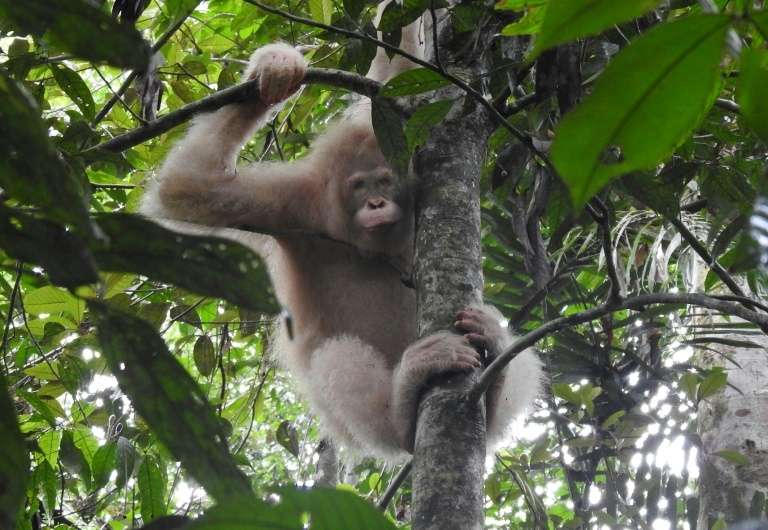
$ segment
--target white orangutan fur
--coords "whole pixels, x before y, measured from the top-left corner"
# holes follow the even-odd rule
[[[243,77],[260,79],[261,100],[228,106],[197,118],[184,139],[173,149],[154,180],[148,183],[141,212],[184,231],[224,236],[244,243],[266,258],[279,300],[292,314],[294,334],[292,341],[280,332],[276,348],[282,364],[291,372],[326,432],[339,443],[357,451],[396,461],[411,450],[419,394],[430,377],[439,373],[470,370],[482,364],[476,346],[498,354],[513,340],[500,323],[502,316],[492,307],[471,308],[457,315],[456,333],[440,332],[417,341],[415,292],[401,283],[401,271],[411,268],[414,225],[412,187],[407,180],[392,174],[378,148],[370,121],[370,105],[357,105],[315,142],[312,150],[305,158],[289,163],[260,163],[237,166],[237,156],[243,145],[299,86],[307,66],[302,55],[286,44],[273,44],[255,51]],[[516,357],[488,394],[488,443],[497,444],[513,418],[523,413],[538,395],[541,378],[540,361],[529,350]],[[399,57],[390,61],[380,49],[367,75],[383,82],[413,65]],[[402,47],[412,53],[421,54],[420,22],[404,30]],[[268,236],[235,229],[244,225],[272,234]]]

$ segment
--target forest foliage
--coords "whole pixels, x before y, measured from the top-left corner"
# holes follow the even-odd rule
[[[398,470],[370,460],[350,460],[344,468],[344,487],[303,489],[312,483],[317,463],[318,428],[268,353],[271,321],[280,311],[261,260],[242,246],[215,238],[184,236],[135,215],[144,184],[184,129],[182,125],[125,149],[105,149],[101,145],[233,85],[252,50],[279,39],[302,47],[313,66],[364,74],[375,52],[374,4],[360,0],[273,1],[219,0],[116,1],[123,17],[112,16],[112,0],[0,0],[0,302],[3,318],[0,375],[0,529],[161,528],[287,528],[342,529],[408,527],[410,504],[407,482],[381,515],[367,500],[380,499]],[[755,201],[765,190],[765,143],[768,139],[768,11],[752,1],[562,0],[502,0],[492,3],[408,0],[387,7],[378,28],[396,46],[400,28],[422,16],[448,16],[454,32],[446,47],[453,53],[480,53],[469,45],[480,28],[496,27],[487,74],[474,80],[437,62],[405,73],[381,87],[374,100],[373,121],[383,150],[393,166],[407,172],[410,158],[445,119],[460,119],[468,100],[491,107],[498,127],[489,140],[482,184],[486,294],[521,334],[547,322],[632,295],[691,291],[700,287],[689,272],[704,261],[710,265],[702,286],[753,309],[740,285],[759,296],[765,287],[751,225]],[[636,457],[676,443],[686,458],[696,453],[695,408],[728,384],[724,369],[697,366],[694,351],[715,348],[727,363],[729,347],[748,346],[753,324],[694,322],[698,308],[678,303],[609,312],[590,323],[562,328],[540,342],[551,384],[519,445],[502,450],[489,465],[486,483],[488,528],[578,528],[587,523],[645,528],[659,518],[695,524],[697,503],[690,466],[654,465]],[[301,158],[319,132],[357,96],[339,88],[308,83],[241,155],[247,161]],[[441,99],[441,88],[454,84],[463,88],[459,99]],[[720,456],[738,466],[746,456],[726,449]],[[753,501],[753,516],[766,512],[765,497]]]

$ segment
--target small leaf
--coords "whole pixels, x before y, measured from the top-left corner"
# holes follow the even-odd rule
[[[722,450],[713,452],[713,454],[722,458],[738,466],[749,464],[749,460],[746,456],[739,452],[734,450]]]
[[[30,473],[28,451],[23,437],[20,431],[14,405],[8,393],[5,377],[0,373],[0,432],[3,432],[0,436],[0,528],[16,528],[17,515],[21,513],[26,495],[26,487]]]
[[[206,377],[210,376],[213,372],[216,366],[216,358],[215,349],[212,341],[208,335],[201,335],[195,342],[193,350],[193,356],[196,367],[201,374]]]
[[[290,421],[284,420],[278,427],[276,434],[276,438],[279,444],[284,447],[287,451],[295,457],[298,457],[300,449],[298,439],[297,431]]]
[[[380,91],[380,95],[386,97],[392,97],[419,94],[446,86],[451,83],[438,73],[425,68],[415,68],[404,72],[398,75],[386,83]]]
[[[372,122],[375,134],[382,152],[391,166],[398,174],[403,176],[407,175],[410,159],[407,142],[404,131],[404,120],[399,109],[391,98],[375,97],[372,103]]]
[[[58,63],[51,63],[49,66],[54,78],[59,86],[71,99],[88,119],[93,119],[95,112],[95,104],[91,94],[90,90],[79,74],[62,64]]]
[[[156,518],[166,514],[165,495],[165,482],[157,462],[153,457],[147,455],[143,460],[138,472],[138,482],[139,497],[141,504],[141,514],[144,522],[149,522]]]
[[[452,108],[454,100],[442,100],[425,104],[419,107],[409,118],[405,126],[405,133],[408,145],[409,152],[412,153],[419,147],[427,142],[432,128],[442,122]]]
[[[521,19],[509,24],[502,29],[501,34],[508,37],[524,35],[532,35],[539,32],[545,15],[545,9],[540,7],[531,7]]]
[[[685,393],[688,398],[692,401],[696,401],[697,390],[699,383],[699,377],[695,374],[691,373],[687,373],[680,378],[680,387]]]
[[[117,465],[117,456],[118,450],[117,443],[113,442],[109,442],[97,449],[94,455],[92,465],[93,471],[94,487],[97,489],[106,485],[113,470],[115,470]]]
[[[199,315],[193,307],[185,304],[178,305],[171,308],[169,314],[172,320],[183,322],[202,330],[202,323]]]
[[[561,398],[570,403],[576,405],[581,405],[581,398],[568,384],[562,383],[552,384],[552,390],[554,395]]]
[[[626,411],[622,410],[619,410],[608,417],[602,424],[602,429],[607,429],[611,427],[617,423],[622,417],[626,415]]]
[[[574,203],[581,206],[614,177],[636,170],[651,169],[673,151],[699,123],[712,103],[719,80],[719,64],[730,17],[716,15],[699,15],[682,18],[656,27],[638,39],[615,57],[598,80],[593,93],[562,120],[550,152],[552,160],[569,189]]]
[[[398,2],[392,2],[387,5],[383,12],[377,28],[380,31],[384,33],[391,33],[417,20],[429,6],[429,0],[405,0],[402,4]],[[435,8],[444,7],[444,2],[435,2]]]
[[[63,431],[59,430],[53,430],[42,434],[38,440],[38,445],[44,458],[54,469],[58,469],[60,445]]]
[[[697,398],[699,401],[713,395],[726,386],[727,382],[727,374],[722,371],[718,370],[711,373],[700,383],[697,394]]]
[[[633,19],[652,9],[661,0],[550,0],[546,8],[546,12],[531,56],[534,57],[543,51],[556,45],[578,38],[598,33],[619,23]]]
[[[737,89],[737,98],[740,105],[742,118],[749,126],[764,142],[768,142],[768,100],[765,96],[765,90],[768,85],[768,55],[765,51],[745,47],[742,53],[740,70]]]

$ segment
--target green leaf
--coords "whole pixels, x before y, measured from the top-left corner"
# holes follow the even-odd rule
[[[110,474],[116,469],[118,448],[116,442],[109,442],[97,449],[93,457],[92,469],[93,471],[94,487],[97,489],[106,485],[109,480]]]
[[[279,425],[275,435],[279,444],[295,457],[298,457],[300,448],[299,445],[297,431],[290,421],[285,420]]]
[[[309,0],[309,8],[313,19],[324,24],[330,24],[332,18],[333,4],[331,0]]]
[[[509,24],[502,29],[501,34],[508,37],[523,35],[531,35],[539,32],[545,15],[545,9],[540,7],[531,7],[521,19]]]
[[[650,169],[674,151],[698,124],[712,103],[719,80],[719,67],[724,39],[730,19],[726,16],[700,15],[686,17],[654,28],[621,52],[606,69],[598,81],[592,94],[562,120],[551,150],[552,161],[570,190],[573,201],[577,206],[582,205],[615,176],[641,169]]]
[[[97,326],[97,332],[108,367],[118,380],[121,388],[130,398],[135,408],[151,428],[156,436],[185,467],[188,473],[216,500],[220,501],[232,495],[251,493],[249,483],[230,455],[222,425],[205,396],[188,373],[170,353],[162,339],[149,324],[139,318],[95,301],[89,301],[88,305],[90,314]]]
[[[135,215],[125,214],[106,214],[97,216],[97,223],[109,238],[93,252],[100,268],[111,272],[132,272],[165,282],[173,283],[179,286],[204,295],[223,298],[233,303],[265,313],[276,313],[278,306],[271,289],[266,269],[261,260],[254,252],[240,244],[219,238],[190,236],[176,233]]]
[[[15,81],[8,77],[4,70],[0,70],[0,138],[4,138],[0,145],[0,185],[7,194],[23,202],[37,206],[50,219],[79,226],[86,233],[90,233],[90,222],[86,205],[86,194],[81,181],[64,161],[49,142],[47,129],[32,99]],[[35,3],[24,3],[24,7]]]
[[[432,128],[442,122],[452,108],[454,100],[442,100],[425,104],[419,107],[409,118],[405,126],[405,133],[409,152],[413,153],[419,146],[424,145],[427,141]]]
[[[398,75],[386,83],[380,91],[380,95],[386,97],[392,97],[419,94],[446,86],[451,83],[438,73],[426,68],[415,68],[404,72]]]
[[[699,377],[695,374],[691,373],[687,373],[680,378],[680,387],[685,393],[688,398],[692,401],[696,401],[696,396],[697,390],[699,383]]]
[[[29,458],[24,439],[20,431],[14,405],[8,393],[5,377],[0,373],[0,432],[3,432],[0,436],[0,528],[16,528],[16,518],[22,512],[26,495],[26,488],[29,475]]]
[[[13,23],[20,32],[38,35],[45,34],[56,46],[77,56],[95,62],[105,61],[115,66],[141,70],[146,67],[150,55],[149,47],[138,31],[129,24],[119,22],[97,7],[84,0],[36,0],[32,2],[19,2],[15,0],[0,0],[0,20],[7,20]]]
[[[56,314],[63,313],[71,317],[74,322],[81,322],[85,307],[85,303],[64,290],[53,286],[45,286],[30,292],[24,296],[24,305],[28,312],[33,315],[48,314]]]
[[[598,33],[617,24],[637,17],[648,11],[658,4],[660,0],[550,0],[547,6],[540,32],[536,40],[531,56],[533,58],[543,51],[556,45],[578,38]]]
[[[500,0],[495,4],[494,9],[501,11],[521,11],[532,7],[545,6],[550,0]]]
[[[737,89],[737,99],[741,109],[741,116],[747,124],[764,142],[768,142],[768,100],[765,96],[765,91],[768,86],[768,54],[763,50],[758,50],[750,48],[745,48],[742,53],[741,60],[741,65]]]
[[[203,376],[207,377],[212,374],[216,366],[216,358],[215,349],[211,338],[207,335],[201,335],[195,342],[193,350],[193,356],[196,367]]]
[[[573,390],[569,384],[561,383],[557,383],[552,385],[552,390],[554,395],[561,398],[570,403],[576,405],[581,405],[581,397]]]
[[[144,522],[149,522],[156,518],[166,514],[165,495],[165,482],[157,461],[154,457],[147,455],[144,458],[139,468],[137,480],[139,493],[139,497],[141,504],[141,514]]]
[[[364,8],[366,3],[365,0],[343,0],[344,9],[347,13],[353,20],[357,21]]]
[[[707,375],[698,387],[697,398],[699,401],[713,395],[726,386],[727,382],[727,375],[724,371],[716,370]]]
[[[601,427],[604,429],[608,429],[617,423],[622,417],[626,415],[626,411],[620,410],[612,414],[603,422]]]
[[[309,490],[303,490],[283,488],[276,491],[275,497],[281,499],[278,504],[268,504],[251,496],[233,496],[211,508],[201,517],[188,525],[187,530],[230,530],[283,528],[287,529],[302,528],[303,513],[309,515],[312,530],[396,530],[395,526],[369,503],[353,493],[348,491],[317,487]]]
[[[722,458],[738,466],[749,464],[749,460],[746,456],[739,452],[734,450],[722,450],[713,452],[713,454]]]
[[[398,2],[391,2],[385,8],[378,25],[377,30],[385,33],[391,33],[417,20],[429,6],[429,0],[403,0],[402,5]],[[444,7],[444,2],[435,2],[435,7]]]
[[[401,176],[407,175],[410,159],[407,142],[404,131],[404,120],[399,108],[392,99],[384,97],[377,97],[373,99],[371,115],[374,131],[382,152],[393,169]]]
[[[55,80],[59,86],[71,99],[88,119],[93,119],[95,112],[95,104],[91,94],[90,90],[79,74],[64,65],[60,63],[51,63],[49,66]]]
[[[8,255],[26,262],[42,266],[48,274],[52,283],[66,287],[74,287],[98,281],[99,277],[92,257],[83,240],[57,223],[49,221],[37,219],[27,214],[0,205],[0,246]]]
[[[52,468],[57,469],[59,462],[59,453],[62,436],[62,430],[52,430],[42,434],[38,440],[38,445],[45,460],[50,464]]]

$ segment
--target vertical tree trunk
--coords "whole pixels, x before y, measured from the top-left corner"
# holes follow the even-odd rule
[[[699,463],[700,467],[699,498],[700,504],[698,530],[706,530],[722,515],[728,524],[751,517],[765,519],[765,499],[768,492],[768,362],[767,357],[768,337],[761,335],[734,335],[727,336],[731,340],[756,342],[764,347],[758,348],[734,347],[721,346],[742,368],[736,366],[719,356],[712,356],[709,365],[723,365],[727,369],[729,386],[720,393],[708,398],[699,405],[699,431],[702,441]],[[737,451],[746,457],[747,463],[738,465],[713,453],[724,450]]]
[[[429,145],[416,157],[415,167],[420,183],[419,206],[417,217],[415,276],[418,293],[418,320],[420,336],[451,327],[456,313],[463,308],[482,299],[479,187],[479,177],[489,131],[488,120],[481,111],[450,120],[433,133]],[[469,402],[464,395],[476,377],[471,374],[444,378],[424,395],[421,401],[415,443],[413,479],[413,530],[470,530],[483,528],[483,478],[485,463],[485,412],[483,403]]]

